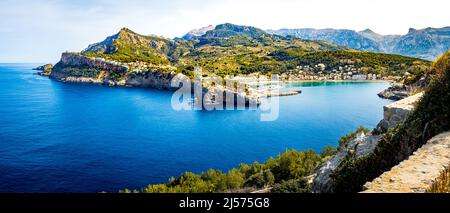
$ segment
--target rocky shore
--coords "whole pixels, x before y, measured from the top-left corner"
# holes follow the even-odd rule
[[[40,71],[36,73],[39,75],[46,76],[49,76],[50,75],[53,68],[53,64],[44,64],[46,65],[39,66],[35,68],[33,68],[33,70],[37,70]]]
[[[429,79],[422,77],[421,79],[416,82],[412,84],[408,84],[408,85],[400,83],[391,83],[391,86],[385,90],[379,93],[378,94],[379,97],[383,98],[397,101],[407,97],[418,91],[422,90],[429,82]]]
[[[378,94],[379,97],[392,100],[400,100],[404,98],[408,97],[411,91],[411,88],[405,85],[401,84],[394,84],[385,90],[379,93]]]

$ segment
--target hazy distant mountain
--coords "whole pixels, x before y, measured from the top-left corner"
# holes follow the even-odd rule
[[[349,47],[355,49],[371,51],[380,52],[380,48],[378,42],[364,36],[352,30],[322,29],[318,30],[310,28],[303,29],[283,29],[272,31],[274,30],[268,30],[268,32],[284,36],[293,36],[304,39],[313,40],[322,40],[337,44],[338,45]]]
[[[357,32],[353,30],[339,29],[313,29],[309,28],[299,29],[290,29],[268,30],[269,33],[285,36],[293,36],[304,39],[315,40],[322,40],[355,49],[366,51],[378,52],[396,54],[421,58],[431,60],[450,49],[450,27],[446,27],[442,28],[427,28],[419,30],[411,28],[406,35],[381,35],[376,33],[369,29]]]
[[[207,31],[214,30],[215,27],[212,25],[211,25],[197,29],[194,29],[190,31],[182,37],[182,39],[187,40],[191,40],[197,37],[204,35]]]

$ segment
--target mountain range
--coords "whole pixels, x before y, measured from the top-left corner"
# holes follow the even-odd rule
[[[79,78],[87,77],[94,81],[125,82],[137,76],[144,76],[148,73],[181,73],[193,78],[194,67],[202,67],[204,75],[214,74],[220,76],[257,73],[283,73],[304,70],[314,72],[323,71],[327,72],[348,71],[377,74],[384,76],[401,76],[406,73],[419,76],[423,69],[429,65],[428,61],[406,56],[359,51],[325,41],[301,39],[293,36],[285,36],[269,33],[261,29],[250,26],[243,26],[226,23],[215,26],[213,30],[207,29],[192,31],[189,38],[172,39],[151,35],[141,35],[127,28],[123,28],[117,33],[100,42],[90,45],[79,53],[74,52],[64,53],[61,59],[52,70],[50,76],[59,79],[70,79],[87,80]]]
[[[397,54],[425,59],[429,60],[433,60],[438,56],[450,49],[450,27],[444,27],[442,28],[434,28],[416,29],[410,28],[408,33],[404,35],[381,35],[376,33],[369,29],[361,31],[357,31],[345,29],[314,29],[310,28],[292,29],[266,30],[267,32],[278,35],[287,36],[293,36],[299,38],[311,40],[322,40],[350,48],[365,51],[378,52],[382,53]]]

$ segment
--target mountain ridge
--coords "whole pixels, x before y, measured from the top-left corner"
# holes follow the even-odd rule
[[[108,37],[102,41],[91,45],[79,53],[67,53],[52,71],[53,76],[58,76],[62,78],[87,76],[91,78],[100,79],[108,77],[114,82],[127,82],[130,76],[143,75],[147,72],[178,73],[193,77],[194,67],[202,67],[204,75],[212,74],[221,76],[242,74],[263,73],[271,73],[280,74],[285,73],[316,72],[320,71],[338,73],[343,76],[345,72],[368,74],[374,74],[382,76],[403,76],[406,72],[414,76],[419,75],[422,65],[427,66],[428,62],[415,58],[385,54],[362,52],[324,41],[316,41],[287,36],[274,35],[256,27],[237,25],[226,23],[217,26],[192,40],[172,39],[151,35],[141,35],[127,28],[123,28],[117,33]],[[127,68],[119,72],[112,71],[116,65]],[[105,72],[103,63],[113,67]],[[73,57],[69,54],[78,55]]]
[[[429,27],[421,29],[410,28],[407,34],[403,35],[383,35],[376,33],[369,28],[365,30],[359,31],[344,29],[335,29],[329,28],[321,29],[307,28],[289,29],[285,28],[277,30],[267,30],[267,32],[284,36],[294,36],[300,38],[314,40],[322,40],[326,41],[358,50],[375,52],[393,54],[397,54],[431,60],[445,52],[450,48],[450,26],[439,28],[433,28]]]

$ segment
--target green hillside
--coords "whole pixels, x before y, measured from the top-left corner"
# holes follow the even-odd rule
[[[292,71],[298,66],[308,65],[313,66],[323,62],[327,67],[326,71],[332,71],[340,66],[350,65],[362,68],[366,72],[390,74],[398,74],[407,70],[414,70],[416,66],[428,66],[430,62],[419,59],[395,55],[361,52],[321,41],[312,41],[270,34],[258,28],[228,24],[222,24],[207,32],[203,35],[190,40],[174,40],[156,36],[144,36],[125,28],[115,35],[109,37],[103,41],[89,46],[81,54],[92,57],[99,57],[123,63],[142,62],[151,65],[150,67],[160,66],[172,67],[179,72],[192,76],[193,68],[200,65],[205,73],[212,73],[223,76],[229,74],[247,74],[256,72],[267,73],[281,73]]]

